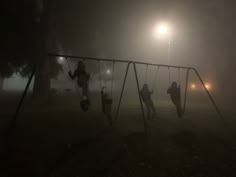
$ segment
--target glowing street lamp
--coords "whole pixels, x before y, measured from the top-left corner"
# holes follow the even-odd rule
[[[165,25],[160,25],[158,28],[158,33],[162,35],[164,35],[168,33],[168,31],[169,31],[167,26]]]
[[[208,83],[206,83],[205,86],[207,90],[210,90],[212,88],[210,84]]]
[[[160,24],[155,27],[155,31],[154,32],[156,37],[167,37],[168,41],[168,66],[170,63],[170,56],[171,40],[171,36],[170,27],[168,25],[164,24]]]
[[[64,61],[64,57],[58,57],[58,63],[62,64]]]
[[[109,69],[107,69],[106,72],[107,75],[110,75],[111,74],[111,70]]]
[[[196,89],[196,85],[195,84],[191,84],[191,89],[194,90]]]

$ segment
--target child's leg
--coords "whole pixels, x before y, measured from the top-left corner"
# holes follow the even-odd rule
[[[151,110],[149,105],[148,102],[145,102],[145,104],[147,111],[147,119],[151,119]]]
[[[149,101],[150,105],[150,109],[151,108],[153,113],[157,113],[156,112],[153,101],[150,99]]]
[[[84,82],[82,86],[82,95],[87,97],[88,99],[88,82]]]
[[[150,98],[149,102],[150,108],[152,112],[152,118],[155,118],[157,115],[155,107],[153,102]]]

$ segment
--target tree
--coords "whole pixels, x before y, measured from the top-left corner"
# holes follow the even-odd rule
[[[57,40],[52,40],[56,38],[55,35],[54,37],[55,31],[53,21],[54,21],[55,5],[54,1],[52,0],[38,0],[36,4],[36,11],[38,15],[38,16],[35,17],[36,23],[37,21],[39,25],[38,28],[39,29],[38,40],[37,39],[39,46],[38,55],[39,57],[37,61],[37,70],[36,70],[34,86],[33,90],[34,96],[43,100],[49,98],[50,90],[50,77],[57,75],[57,74],[61,69],[57,63],[54,62],[57,60],[50,60],[47,56],[47,52],[49,51],[53,51],[54,48],[56,48],[55,41]],[[49,69],[54,68],[51,70]],[[49,71],[54,71],[52,72]]]
[[[19,18],[20,16],[18,12],[15,7],[10,2],[6,1],[4,1],[3,7],[4,7],[2,11],[3,13],[1,17],[2,26],[1,29],[1,40],[2,44],[1,48],[2,50],[1,54],[0,67],[0,89],[2,89],[3,85],[4,79],[11,76],[14,72],[17,72],[19,66],[19,62],[17,56],[16,58],[17,55],[22,49],[19,44],[20,39],[23,39],[23,43],[25,41],[22,34],[24,30],[19,28]],[[21,8],[20,4],[18,2],[17,7],[17,8]]]
[[[3,87],[4,79],[10,77],[14,72],[14,70],[12,66],[7,61],[1,60],[0,63],[0,91],[1,91]]]
[[[14,72],[19,72],[22,76],[26,76],[30,75],[35,64],[37,64],[37,70],[35,75],[35,79],[33,93],[34,97],[43,97],[47,98],[49,93],[50,87],[50,78],[55,78],[59,71],[63,68],[54,60],[49,60],[46,56],[48,51],[57,47],[54,44],[51,36],[56,37],[50,34],[54,34],[53,21],[52,14],[54,14],[52,6],[54,5],[52,0],[44,0],[20,1],[16,0],[12,2],[5,2],[5,6],[3,18],[2,20],[4,24],[2,30],[3,42],[4,44],[2,48],[3,50],[3,60],[4,64],[1,63],[1,72],[2,77],[5,77],[5,73],[9,76]]]

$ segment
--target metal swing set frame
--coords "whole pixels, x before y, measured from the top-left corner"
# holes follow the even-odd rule
[[[158,64],[143,62],[138,61],[124,60],[108,59],[102,58],[86,57],[69,55],[59,54],[48,53],[48,58],[54,57],[58,57],[69,58],[79,60],[103,61],[117,63],[127,63],[126,67],[125,76],[123,80],[122,87],[116,112],[115,116],[115,120],[117,120],[119,115],[120,109],[121,104],[125,87],[128,74],[131,65],[133,66],[138,93],[139,93],[140,89],[140,84],[137,72],[137,65],[142,65],[160,67],[168,68],[183,69],[187,71],[186,75],[185,90],[184,96],[183,111],[184,112],[185,110],[187,98],[188,84],[188,80],[190,71],[193,71],[196,75],[204,89],[207,95],[220,118],[223,119],[223,116],[212,96],[206,87],[199,73],[196,68],[192,67],[178,66],[170,65]],[[23,104],[24,100],[36,71],[37,65],[35,65],[27,82],[26,86],[19,102],[12,121],[16,122],[17,119],[21,108]],[[142,102],[140,94],[138,94],[142,114],[144,129],[145,132],[147,132],[147,124],[145,116],[143,102]]]

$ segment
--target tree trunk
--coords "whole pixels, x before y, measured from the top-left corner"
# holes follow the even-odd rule
[[[39,61],[38,64],[35,75],[35,79],[33,89],[33,98],[38,100],[47,102],[49,100],[50,84],[49,67],[49,62],[47,58],[48,57],[43,56],[42,55],[40,63]]]
[[[51,0],[38,0],[38,7],[40,16],[39,17],[39,28],[39,32],[40,36],[38,40],[40,48],[39,50],[39,54],[36,72],[35,75],[35,80],[33,90],[33,98],[37,98],[36,99],[44,102],[45,101],[49,101],[50,93],[50,69],[49,58],[47,57],[47,53],[52,47],[52,43],[51,34],[53,33],[52,28],[53,30],[53,15],[54,11],[53,6],[53,1]]]

